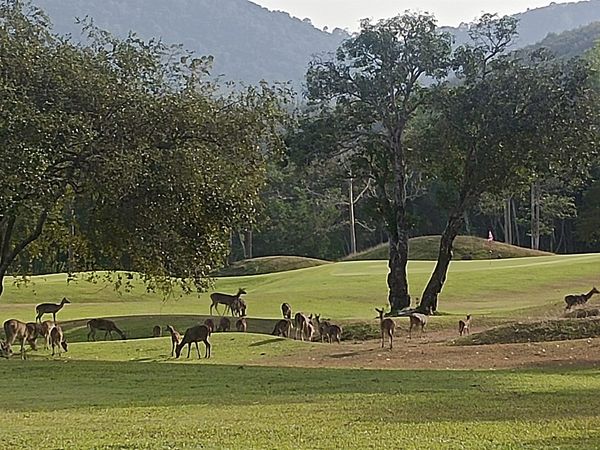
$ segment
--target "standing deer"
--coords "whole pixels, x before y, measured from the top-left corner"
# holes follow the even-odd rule
[[[209,334],[208,328],[204,325],[197,325],[187,329],[182,340],[177,346],[175,351],[176,355],[176,358],[179,358],[181,351],[185,345],[188,345],[188,352],[187,359],[190,356],[191,344],[195,343],[198,354],[199,360],[201,357],[198,346],[198,342],[204,342],[206,349],[205,354],[205,358],[210,358],[211,349],[211,345],[208,340]]]
[[[294,322],[295,322],[296,329],[295,334],[295,339],[298,339],[298,332],[300,332],[300,336],[302,341],[304,341],[304,337],[308,330],[307,328],[307,324],[309,320],[307,316],[300,312],[298,312],[295,316]]]
[[[242,299],[240,298],[238,299],[233,301],[230,308],[231,310],[232,316],[235,316],[242,317],[246,316],[247,306],[246,302]]]
[[[585,304],[594,294],[598,294],[599,292],[595,286],[587,294],[571,295],[567,295],[564,299],[567,305],[565,309],[570,310],[573,306]]]
[[[3,351],[9,356],[12,352],[11,347],[17,339],[21,344],[21,358],[25,359],[24,343],[27,342],[33,350],[37,350],[35,341],[38,335],[38,329],[37,324],[33,322],[25,323],[15,319],[11,319],[4,322],[3,326],[6,339],[2,346]]]
[[[235,295],[226,294],[222,293],[212,293],[210,296],[212,303],[210,307],[210,313],[212,316],[212,312],[213,306],[216,310],[219,314],[218,308],[218,304],[222,304],[225,305],[224,315],[227,311],[227,309],[232,309],[231,307],[232,303],[240,299],[240,296],[247,293],[243,288],[239,288],[238,293]]]
[[[287,303],[282,303],[281,308],[284,320],[285,319],[289,319],[291,320],[292,311],[291,306]]]
[[[230,319],[224,316],[220,319],[219,326],[216,331],[226,332],[230,330],[231,328],[231,324]]]
[[[49,349],[50,347],[50,337],[51,331],[56,325],[56,323],[49,320],[47,320],[38,325],[38,330],[40,335],[42,335],[45,340],[45,349]]]
[[[56,355],[55,354],[55,347],[59,348],[58,349],[59,356],[61,356],[61,346],[66,353],[68,350],[68,346],[66,340],[64,339],[64,335],[61,327],[57,325],[52,328],[50,334],[50,339],[52,347],[52,356]]]
[[[383,318],[384,310],[382,309],[375,308],[378,314],[378,317],[380,321],[381,339],[381,347],[384,348],[384,337],[386,333],[389,338],[390,350],[393,348],[393,337],[395,329],[395,322],[390,318]]]
[[[461,320],[459,320],[459,335],[463,337],[463,334],[470,334],[471,316],[472,315],[467,315],[465,321]]]
[[[72,303],[64,296],[60,304],[48,303],[44,303],[36,305],[36,322],[41,322],[41,319],[44,314],[53,314],[53,321],[56,322],[56,316],[57,312],[61,310],[65,304]]]
[[[324,342],[324,338],[326,337],[326,329],[332,324],[328,321],[325,321],[321,322],[320,319],[320,315],[315,315],[315,318],[320,336],[321,340],[321,342]]]
[[[174,353],[177,346],[180,342],[182,338],[179,332],[172,327],[171,325],[167,325],[166,330],[170,333],[171,337],[172,345],[172,349],[171,356],[174,356]]]
[[[95,336],[97,330],[105,331],[104,339],[106,340],[109,335],[112,341],[112,332],[114,331],[120,335],[121,339],[126,339],[125,333],[120,330],[113,321],[105,319],[92,319],[87,322],[87,327],[89,328],[89,332],[87,338],[89,342],[90,336],[95,342]]]
[[[162,333],[161,327],[158,325],[154,325],[152,333],[153,337],[161,337]]]
[[[236,321],[236,328],[238,332],[246,332],[247,330],[247,322],[245,317],[242,317]]]
[[[412,337],[412,331],[413,327],[420,328],[420,337],[424,333],[424,328],[427,324],[428,320],[428,316],[424,314],[420,313],[413,313],[409,315],[410,322],[409,333],[409,339],[413,338]]]
[[[209,334],[211,334],[215,331],[216,327],[214,322],[213,319],[207,318],[204,323],[208,328],[209,330]]]
[[[287,338],[290,337],[291,329],[293,329],[293,325],[291,319],[280,319],[276,324],[274,329],[272,333],[272,335],[277,336],[282,336]]]
[[[321,337],[321,343],[325,337],[330,344],[335,340],[339,343],[341,343],[342,328],[338,325],[332,324],[328,321],[320,322],[320,315],[315,315],[315,319],[317,323]]]

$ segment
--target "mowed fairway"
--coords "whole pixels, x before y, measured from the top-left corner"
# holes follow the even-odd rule
[[[344,448],[435,449],[600,448],[600,354],[597,339],[557,344],[500,346],[484,350],[454,346],[448,351],[459,365],[443,360],[445,343],[416,338],[409,342],[405,335],[406,319],[397,319],[399,328],[393,351],[381,350],[379,342],[328,344],[301,342],[262,334],[244,333],[213,333],[211,359],[198,359],[194,347],[188,360],[186,349],[178,361],[170,356],[170,337],[106,342],[86,342],[85,318],[138,315],[114,320],[124,324],[130,337],[148,336],[153,325],[173,320],[181,328],[209,313],[209,294],[161,300],[157,294],[148,294],[135,279],[133,291],[119,295],[106,283],[91,284],[83,281],[66,284],[64,275],[36,276],[34,286],[19,289],[7,282],[0,309],[0,319],[33,320],[35,304],[47,301],[59,302],[63,295],[73,301],[58,313],[58,321],[79,320],[68,324],[69,352],[53,358],[48,350],[28,351],[28,359],[0,359],[0,376],[6,382],[0,398],[0,448],[89,449],[329,449]],[[439,305],[442,311],[462,316],[467,310],[476,317],[487,314],[492,320],[562,311],[564,294],[588,291],[593,284],[600,284],[600,255],[573,255],[503,260],[454,262]],[[217,290],[233,293],[240,287],[246,287],[251,329],[267,329],[272,323],[257,318],[280,318],[280,303],[287,300],[295,310],[320,313],[335,319],[365,320],[375,324],[373,307],[386,305],[386,262],[380,261],[338,263],[281,273],[215,280]],[[410,280],[414,297],[421,291],[434,264],[430,262],[410,262]],[[455,337],[456,316],[432,317],[431,334],[436,334],[437,320],[450,323]],[[528,353],[529,363],[509,366],[516,353]],[[509,369],[491,370],[496,357]],[[476,355],[488,365],[467,364]],[[568,358],[576,354],[588,357],[579,363]]]
[[[456,261],[451,263],[448,281],[439,299],[439,309],[444,312],[463,315],[466,311],[471,313],[501,316],[515,316],[523,309],[562,305],[565,294],[586,292],[593,284],[600,284],[600,254],[590,254],[481,261]],[[279,317],[281,303],[285,301],[290,303],[295,311],[315,312],[337,319],[373,319],[373,307],[387,305],[387,261],[359,261],[335,263],[317,267],[264,275],[216,279],[215,289],[224,292],[235,293],[240,286],[249,291],[245,298],[249,305],[248,314],[253,317]],[[119,294],[105,281],[94,284],[84,281],[65,283],[66,275],[35,276],[30,287],[18,288],[7,279],[4,293],[0,302],[0,318],[14,317],[23,320],[33,320],[35,304],[43,302],[59,302],[63,295],[73,301],[61,311],[59,317],[64,320],[88,317],[129,315],[134,314],[209,314],[210,294],[178,296],[162,301],[160,295],[147,293],[139,281],[133,280],[133,291]],[[409,280],[413,297],[419,297],[435,264],[427,261],[410,261],[409,266]]]

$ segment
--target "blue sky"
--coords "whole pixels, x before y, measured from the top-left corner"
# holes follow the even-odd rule
[[[250,0],[272,10],[282,10],[302,19],[306,17],[310,18],[314,25],[319,28],[327,26],[331,29],[336,27],[347,28],[353,32],[359,28],[359,19],[368,17],[375,19],[394,16],[408,9],[432,13],[437,17],[440,25],[448,25],[455,26],[462,22],[470,22],[485,12],[504,14],[512,14],[525,11],[529,8],[535,8],[549,5],[552,0],[413,0]],[[566,3],[570,0],[555,0],[554,3]]]

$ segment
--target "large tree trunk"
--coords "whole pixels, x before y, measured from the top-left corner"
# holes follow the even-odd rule
[[[427,314],[434,313],[437,309],[437,304],[438,296],[442,289],[445,282],[448,269],[452,256],[453,243],[463,224],[464,216],[462,211],[451,214],[449,218],[445,229],[441,237],[438,258],[435,268],[423,293],[421,302],[418,309]]]
[[[408,238],[401,239],[396,235],[390,234],[389,241],[389,271],[387,279],[389,290],[389,302],[392,315],[398,312],[402,309],[410,306],[410,296],[408,292],[407,272],[408,252]]]

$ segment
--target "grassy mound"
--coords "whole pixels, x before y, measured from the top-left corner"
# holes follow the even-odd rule
[[[271,256],[267,257],[262,257],[239,261],[234,263],[230,266],[217,271],[216,276],[223,277],[256,275],[281,272],[320,266],[330,262],[318,259],[294,256]]]
[[[526,323],[519,322],[498,326],[480,333],[475,334],[455,340],[454,343],[458,345],[480,345],[537,342],[567,340],[588,338],[600,336],[600,318],[592,317],[593,318],[573,319],[557,319]]]
[[[455,239],[454,246],[454,260],[473,260],[496,259],[525,257],[538,256],[546,256],[551,255],[551,253],[528,249],[499,242],[489,242],[485,239],[472,236],[459,236]],[[410,239],[409,244],[409,259],[414,260],[437,260],[440,238],[439,234],[434,236],[423,236]],[[388,260],[388,244],[382,244],[346,258],[348,260]]]

